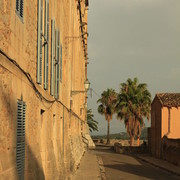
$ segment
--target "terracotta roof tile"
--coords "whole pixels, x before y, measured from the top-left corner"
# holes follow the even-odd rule
[[[171,107],[179,107],[180,105],[180,93],[163,93],[159,94],[156,94],[157,98],[158,98],[162,105],[162,106]]]

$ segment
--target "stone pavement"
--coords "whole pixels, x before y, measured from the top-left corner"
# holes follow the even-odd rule
[[[87,151],[82,159],[79,167],[72,178],[72,180],[99,180],[101,179],[99,163],[98,159],[94,151],[90,150],[88,151]]]
[[[105,168],[104,170],[102,159],[98,156],[96,155],[96,151],[90,150],[88,151],[87,151],[81,161],[80,165],[78,169],[75,173],[72,178],[72,180],[100,180],[100,179],[104,180],[106,179],[105,174]],[[153,157],[147,154],[139,154],[134,156],[139,159],[152,165],[174,174],[180,176],[180,167],[178,166],[176,166],[166,161],[159,159]]]
[[[137,154],[139,155],[135,155],[135,157],[154,166],[155,166],[164,170],[172,173],[176,175],[180,176],[180,166],[177,166],[164,160],[156,158],[153,157],[148,154]]]

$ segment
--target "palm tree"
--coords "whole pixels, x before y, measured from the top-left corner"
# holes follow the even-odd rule
[[[137,123],[136,133],[138,142],[138,146],[139,145],[139,141],[141,133],[141,127],[145,125],[144,124],[143,117],[147,118],[149,121],[150,117],[150,113],[151,101],[151,95],[149,91],[147,89],[147,84],[139,84],[137,87],[137,106],[136,119],[138,120]]]
[[[126,82],[121,84],[121,89],[117,99],[116,111],[117,113],[117,118],[122,119],[124,119],[125,125],[125,126],[130,137],[130,143],[131,147],[134,143],[134,140],[135,134],[138,138],[138,143],[140,136],[141,132],[141,128],[144,124],[143,117],[145,117],[149,120],[150,115],[151,95],[147,89],[147,84],[143,83],[144,84],[138,84],[138,79],[134,77],[134,81],[129,78]]]
[[[105,120],[106,119],[108,124],[107,129],[107,144],[110,144],[110,136],[109,138],[110,132],[110,122],[112,119],[113,114],[115,113],[115,109],[117,97],[117,94],[114,89],[107,89],[107,91],[103,91],[102,95],[101,93],[101,98],[96,102],[101,104],[98,107],[98,111],[100,114],[105,116]]]
[[[94,131],[98,131],[98,125],[97,127],[98,123],[95,119],[94,121],[94,116],[92,112],[92,109],[88,109],[87,112],[87,123],[89,127],[89,131],[91,132]]]

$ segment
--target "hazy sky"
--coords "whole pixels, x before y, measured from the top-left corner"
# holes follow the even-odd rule
[[[147,83],[153,99],[155,94],[155,93],[166,92],[180,92],[180,0],[89,0],[88,29],[89,34],[88,43],[88,53],[89,57],[88,74],[88,78],[91,83],[91,88],[100,95],[105,90],[108,88],[114,88],[118,93],[120,83],[124,82],[129,78],[138,77],[140,83]],[[98,97],[94,92],[92,98],[88,95],[88,108],[92,109],[96,119],[99,123],[99,130],[98,134],[106,134],[107,130],[107,123],[104,117],[97,113],[97,102]],[[125,131],[123,122],[121,122],[114,117],[111,123],[111,133],[117,133],[123,131]]]

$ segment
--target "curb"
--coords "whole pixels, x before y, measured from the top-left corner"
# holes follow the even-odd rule
[[[175,172],[177,171],[169,170],[169,169],[162,166],[158,165],[155,163],[149,161],[143,158],[136,155],[133,156],[136,157],[136,158],[141,160],[142,161],[152,165],[159,168],[169,172],[178,176],[180,176],[180,173]]]
[[[101,180],[105,180],[108,178],[106,178],[104,165],[101,157],[99,156],[97,156],[97,158],[100,170]]]

